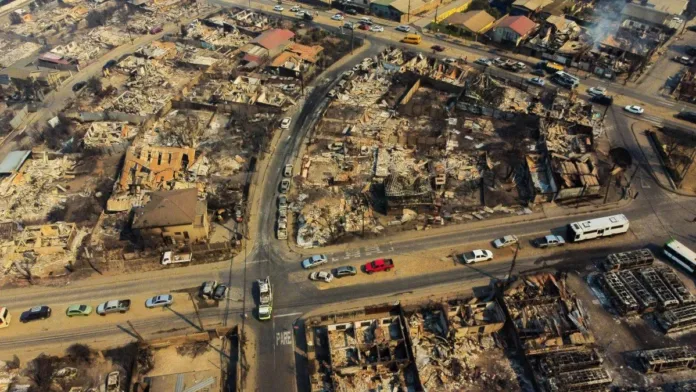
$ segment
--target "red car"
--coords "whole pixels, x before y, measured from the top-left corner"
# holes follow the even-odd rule
[[[438,45],[434,45],[430,48],[433,49],[434,51],[441,52],[445,50],[445,47]]]
[[[364,269],[367,274],[371,274],[375,272],[388,271],[394,268],[394,264],[392,259],[378,259],[364,265]]]
[[[370,30],[370,26],[366,24],[360,24],[359,27],[359,29],[364,30]]]
[[[154,35],[155,34],[159,33],[163,31],[163,27],[159,26],[157,26],[150,29],[150,34]]]

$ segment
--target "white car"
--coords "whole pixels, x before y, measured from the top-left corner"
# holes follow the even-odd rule
[[[457,62],[457,60],[453,58],[445,58],[444,61],[445,62],[448,64],[453,64]]]
[[[292,12],[297,12],[301,10],[301,7],[297,6],[293,6],[290,10]]]
[[[295,16],[300,18],[304,17],[304,16],[306,12],[303,10],[301,10],[297,12],[296,11]]]
[[[493,256],[492,252],[488,250],[478,249],[473,251],[462,253],[461,257],[466,264],[470,264],[479,262],[484,261],[492,260]]]
[[[281,122],[280,128],[283,129],[288,129],[290,125],[291,121],[291,118],[283,118]]]
[[[537,85],[539,86],[543,86],[545,85],[545,81],[543,78],[537,77],[533,77],[527,80],[531,84]]]
[[[302,261],[302,266],[304,269],[308,269],[316,267],[320,265],[326,264],[328,261],[328,259],[326,255],[314,255]]]
[[[644,113],[644,109],[642,107],[635,105],[629,105],[624,107],[624,110],[630,113],[636,114],[639,115]]]
[[[173,303],[173,299],[172,295],[166,294],[168,295],[160,295],[150,298],[144,303],[147,308],[151,308],[169,306]]]
[[[331,17],[332,20],[340,21],[344,20],[344,19],[343,15],[339,14],[336,14]]]
[[[275,5],[277,6],[274,6],[273,10],[276,11],[282,12],[285,9],[281,6],[279,5]]]
[[[370,31],[375,32],[383,32],[384,30],[384,28],[382,26],[378,25],[372,25],[370,29]]]
[[[490,59],[483,57],[474,61],[474,63],[479,64],[485,66],[489,66],[493,63],[492,62]]]
[[[330,283],[334,278],[334,277],[330,272],[324,271],[316,271],[318,272],[313,272],[309,275],[309,279],[313,281],[323,281],[327,283]]]
[[[493,243],[494,247],[498,249],[513,245],[514,244],[518,243],[518,239],[516,236],[512,235],[507,235],[505,236],[497,239],[493,241]]]
[[[590,96],[600,96],[605,95],[607,91],[606,88],[602,87],[592,87],[587,90],[587,91]]]
[[[404,25],[400,25],[396,27],[396,30],[399,31],[408,33],[411,29],[411,27]]]
[[[354,27],[353,23],[349,22],[345,22],[343,26],[343,28],[346,28],[352,30],[354,29]]]
[[[372,25],[372,20],[368,17],[362,17],[359,21],[359,23],[370,25]]]

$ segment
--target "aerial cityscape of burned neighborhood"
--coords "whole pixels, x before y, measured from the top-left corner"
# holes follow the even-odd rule
[[[0,392],[229,392],[234,391],[373,392],[696,392],[696,104],[696,0],[2,0],[0,10]]]

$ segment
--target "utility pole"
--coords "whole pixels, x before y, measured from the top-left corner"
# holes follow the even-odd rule
[[[354,33],[355,27],[356,26],[352,25],[351,32],[351,49],[350,53],[353,54],[354,46]]]
[[[407,22],[408,23],[410,23],[410,19],[411,5],[411,0],[409,0],[408,5]]]
[[[189,293],[189,298],[191,299],[194,309],[196,315],[199,322],[200,330],[203,331],[204,331],[204,326],[201,319],[198,306],[197,306],[196,302],[193,297],[191,293]]]

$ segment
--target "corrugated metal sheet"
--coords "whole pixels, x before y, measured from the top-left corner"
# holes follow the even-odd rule
[[[13,151],[6,155],[2,162],[0,164],[0,174],[10,174],[18,170],[29,156],[31,155],[31,151],[27,150],[23,150],[19,151]]]

